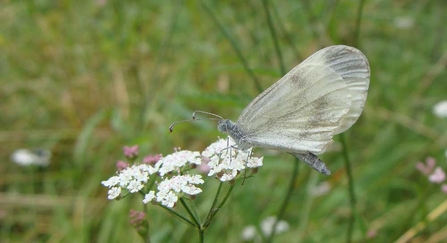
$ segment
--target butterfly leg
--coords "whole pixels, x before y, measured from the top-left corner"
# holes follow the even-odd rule
[[[330,175],[331,173],[330,171],[322,160],[321,160],[315,155],[309,152],[308,152],[304,154],[294,153],[291,154],[295,156],[299,159],[304,162],[317,171],[325,175]]]
[[[247,164],[252,155],[253,151],[253,149],[250,150],[249,150],[246,161],[247,161]],[[241,185],[244,185],[245,181],[245,180],[247,177],[247,168],[245,168],[244,171],[244,177]]]

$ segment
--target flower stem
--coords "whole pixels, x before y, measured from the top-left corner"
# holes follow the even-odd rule
[[[162,205],[158,205],[174,215],[178,218],[183,222],[191,226],[191,227],[195,227],[195,228],[197,227],[196,224],[195,224],[187,218],[175,211],[168,207]]]
[[[218,199],[218,197],[222,188],[223,184],[223,182],[220,182],[220,183],[215,196],[213,202],[207,215],[205,219],[205,224],[207,224],[207,222],[208,222],[217,203]]]
[[[347,173],[348,181],[348,186],[350,202],[351,212],[348,226],[347,237],[347,241],[345,241],[349,243],[352,242],[353,227],[354,225],[355,220],[356,204],[356,200],[354,188],[354,180],[352,175],[351,164],[349,157],[348,152],[347,144],[343,134],[340,134],[340,137],[342,145],[342,151],[344,159],[346,172]]]
[[[144,239],[145,243],[149,243],[151,242],[150,237],[150,227],[149,220],[146,216],[145,219],[147,227],[146,237]],[[143,204],[144,212],[147,216],[148,210],[147,204]]]
[[[355,31],[354,35],[353,44],[354,47],[358,47],[359,45],[360,29],[363,12],[363,9],[365,0],[360,0],[359,2],[359,6],[358,6],[356,19],[355,26]]]
[[[204,0],[201,1],[201,2],[206,11],[209,15],[214,23],[225,37],[228,40],[240,61],[242,63],[245,70],[249,75],[253,81],[255,86],[257,90],[263,90],[258,79],[252,70],[249,66],[248,62],[244,56],[243,56],[242,52],[234,39],[227,30],[222,23],[218,20],[217,16],[208,5]]]
[[[285,212],[286,209],[290,201],[291,197],[292,194],[295,188],[295,184],[298,177],[299,169],[299,165],[300,163],[298,159],[296,159],[295,158],[293,171],[288,190],[287,191],[284,199],[282,203],[279,211],[276,217],[276,220],[272,227],[271,234],[270,234],[265,242],[268,243],[274,242],[273,241],[278,222],[283,219]]]
[[[175,39],[174,35],[177,29],[180,12],[184,9],[183,4],[183,0],[179,0],[175,2],[175,6],[172,13],[171,13],[169,26],[165,32],[166,34],[163,38],[158,56],[153,66],[152,75],[151,79],[149,80],[150,84],[148,85],[141,85],[147,81],[140,78],[138,78],[138,89],[141,90],[144,100],[142,108],[142,112],[140,113],[139,126],[140,128],[144,128],[146,124],[147,120],[146,120],[148,111],[150,110],[150,107],[154,105],[153,99],[157,96],[156,90],[159,90],[160,88],[163,75],[161,70],[164,65],[166,60],[169,56],[172,46],[173,40]]]
[[[200,243],[204,243],[204,229],[200,228],[199,230],[198,228],[199,236],[199,241]]]
[[[213,206],[211,207],[210,212],[206,219],[204,225],[203,223],[203,228],[207,228],[211,222],[214,217],[223,206],[231,193],[234,187],[234,185],[230,185],[230,186],[225,196],[221,202],[217,207],[215,207],[215,203],[217,203],[217,200],[218,194],[216,194],[215,202],[213,202]],[[219,185],[219,190],[220,190],[222,183],[222,181],[220,187]]]
[[[201,221],[200,220],[195,209],[195,207],[193,204],[193,212],[191,209],[187,204],[184,198],[180,198],[180,201],[185,209],[188,213],[190,217],[194,222],[196,224],[195,227],[196,228],[197,228],[199,235],[199,242],[203,243],[204,241],[204,235],[205,227],[204,229],[199,221]]]
[[[270,10],[269,9],[268,0],[262,0],[263,6],[265,12],[268,25],[272,39],[273,39],[275,50],[279,64],[280,70],[282,75],[284,75],[286,73],[286,69],[284,63],[282,54],[281,50],[279,46],[278,39],[276,33],[271,16]]]
[[[184,199],[185,198],[180,198],[180,201],[183,206],[189,215],[190,217],[194,222],[196,226],[196,228],[200,228],[201,223],[200,225],[199,219],[196,214],[193,213],[190,208],[186,203]]]

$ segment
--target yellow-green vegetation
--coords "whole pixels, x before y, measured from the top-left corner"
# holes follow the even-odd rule
[[[336,136],[334,149],[321,156],[334,174],[323,176],[301,163],[284,219],[291,227],[274,238],[274,242],[345,242],[352,237],[352,242],[446,242],[447,196],[441,189],[442,184],[433,183],[415,167],[418,162],[434,156],[440,169],[447,170],[447,119],[432,114],[433,105],[447,99],[447,2],[438,0],[428,1],[383,0],[355,1],[267,1],[259,0],[237,1],[193,1],[43,0],[18,1],[4,0],[0,2],[0,172],[0,242],[144,242],[129,222],[129,210],[145,211],[141,196],[135,194],[118,201],[108,201],[106,188],[99,183],[115,174],[117,161],[123,159],[123,145],[139,145],[140,155],[172,153],[174,147],[202,151],[220,135],[213,120],[179,124],[171,134],[168,129],[172,122],[189,118],[195,109],[216,113],[234,121],[245,106],[264,89],[278,80],[282,74],[316,51],[328,45],[343,44],[357,47],[368,57],[371,69],[371,84],[364,112],[357,123],[344,134],[351,164],[356,204],[353,210],[340,138]],[[248,225],[258,226],[265,218],[277,214],[292,177],[294,159],[290,155],[257,149],[257,155],[264,155],[264,165],[254,177],[247,178],[244,185],[236,184],[227,202],[205,232],[205,242],[242,242],[241,231]],[[147,204],[151,242],[199,242],[197,232],[158,206]],[[49,166],[21,166],[11,161],[10,155],[19,148],[51,150],[52,156]],[[217,180],[209,178],[196,201],[200,214],[205,213],[218,186]],[[352,211],[355,217],[350,237],[348,232]]]

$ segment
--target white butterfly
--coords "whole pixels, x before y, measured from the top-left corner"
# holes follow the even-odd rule
[[[254,147],[268,148],[290,153],[298,158],[322,174],[330,175],[328,167],[314,154],[321,154],[332,144],[334,135],[344,132],[354,124],[362,113],[368,91],[370,75],[370,69],[368,61],[362,52],[355,48],[341,45],[336,45],[325,48],[315,53],[301,63],[257,97],[244,109],[236,122],[226,119],[218,120],[218,130],[232,137],[238,148],[244,150]]]

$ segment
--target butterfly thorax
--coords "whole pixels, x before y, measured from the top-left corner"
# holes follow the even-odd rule
[[[237,125],[237,124],[228,119],[218,120],[218,130],[223,133],[228,135],[236,142],[238,149],[245,150],[250,148],[254,146],[247,141],[246,142],[246,137],[245,133],[241,131]]]

